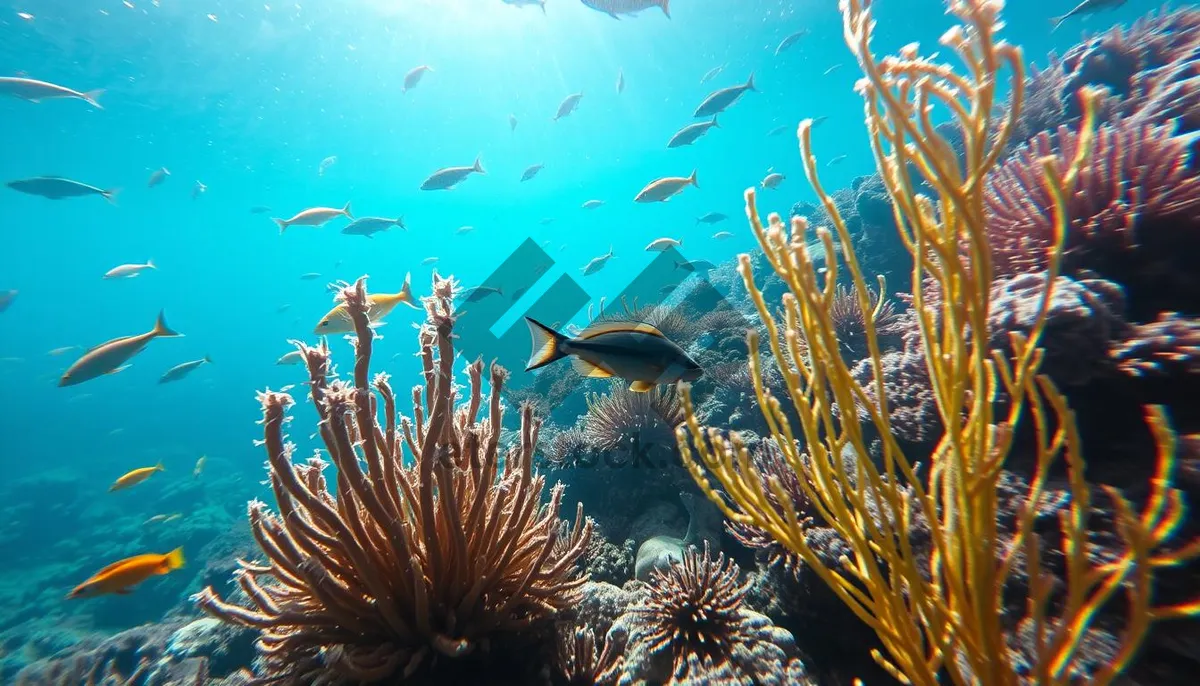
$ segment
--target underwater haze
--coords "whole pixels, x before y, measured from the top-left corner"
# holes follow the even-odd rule
[[[821,118],[812,135],[824,187],[839,189],[876,170],[854,84],[862,74],[844,42],[841,14],[833,0],[675,0],[616,17],[590,6],[636,6],[632,0],[546,0],[544,7],[496,0],[0,0],[0,77],[34,80],[96,95],[98,107],[76,97],[25,97],[0,89],[0,183],[59,176],[94,189],[66,199],[1,185],[0,295],[15,291],[0,312],[0,442],[11,531],[0,534],[0,682],[9,683],[19,667],[81,642],[159,620],[230,569],[206,567],[228,531],[245,538],[247,500],[275,500],[264,479],[258,390],[295,385],[298,399],[308,378],[303,367],[276,363],[300,341],[317,344],[316,326],[336,304],[328,284],[366,277],[371,293],[397,293],[409,274],[414,297],[428,296],[434,272],[477,287],[529,238],[554,261],[528,292],[515,297],[492,332],[526,331],[522,316],[565,273],[583,288],[593,308],[612,301],[660,255],[646,247],[661,238],[675,239],[679,258],[728,265],[738,253],[759,251],[745,220],[743,189],[757,186],[763,210],[785,214],[797,202],[816,202],[796,148],[799,120]],[[1072,10],[1073,0],[1009,3],[1004,34],[1032,64],[1153,8],[1140,0],[1070,19],[1053,32],[1050,18]],[[951,22],[938,0],[875,0],[876,53],[890,54],[915,41],[930,53]],[[401,303],[379,324],[372,369],[390,373],[402,401],[422,378],[413,340],[425,312]],[[185,567],[125,594],[66,600],[67,594],[107,564],[139,554],[163,554],[183,547]],[[112,372],[60,387],[65,372],[101,343],[151,331],[160,312],[179,337],[157,337]],[[692,115],[711,92],[752,79],[754,87],[717,115],[717,125],[689,145],[667,147],[680,128],[711,119]],[[338,215],[319,226],[276,224],[312,208],[348,207],[354,216],[403,219],[370,237],[342,233],[351,220]],[[300,399],[289,431],[304,457],[317,445],[313,403]],[[696,179],[667,202],[633,201],[654,180],[693,174]],[[474,165],[482,167],[447,190],[421,190],[438,169]],[[354,351],[344,332],[327,336],[339,369],[349,369]],[[553,323],[560,330],[589,324],[587,305]],[[168,369],[207,358],[176,381],[161,382]],[[160,465],[128,486],[109,491],[120,477]],[[614,257],[593,275],[583,268],[611,250]],[[571,94],[583,94],[573,112],[554,116]],[[153,261],[132,276],[104,275]],[[698,221],[709,212],[727,216],[712,223]],[[587,489],[568,494],[569,511]]]

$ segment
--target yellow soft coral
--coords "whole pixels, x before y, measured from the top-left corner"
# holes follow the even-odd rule
[[[802,513],[794,512],[777,479],[759,474],[740,438],[700,426],[685,391],[688,422],[676,432],[684,462],[702,489],[733,519],[766,531],[802,558],[879,637],[887,652],[874,654],[877,661],[902,682],[935,686],[942,671],[959,684],[1016,684],[1021,680],[1001,620],[1001,591],[1022,557],[1030,575],[1027,624],[1034,639],[1030,679],[1040,684],[1068,683],[1088,627],[1096,612],[1117,593],[1125,593],[1129,613],[1117,658],[1091,679],[1106,684],[1129,662],[1153,618],[1197,612],[1197,606],[1152,607],[1152,571],[1200,554],[1197,543],[1167,554],[1159,551],[1184,516],[1182,496],[1169,487],[1175,446],[1162,409],[1149,407],[1148,417],[1161,449],[1150,499],[1140,514],[1114,489],[1106,489],[1118,518],[1117,533],[1125,547],[1119,559],[1099,567],[1090,562],[1086,519],[1091,499],[1073,415],[1049,379],[1037,376],[1043,352],[1038,348],[1062,255],[1067,203],[1093,134],[1095,92],[1081,92],[1085,110],[1076,157],[1064,174],[1045,165],[1057,239],[1051,250],[1041,314],[1027,337],[1013,336],[1010,357],[988,349],[992,270],[984,216],[983,180],[997,162],[1022,104],[1023,67],[1020,50],[999,40],[999,0],[951,0],[949,12],[961,22],[940,41],[960,58],[964,71],[919,56],[916,44],[904,47],[898,56],[876,59],[869,50],[874,22],[865,0],[841,0],[846,40],[865,74],[858,87],[865,101],[869,137],[904,240],[913,257],[913,297],[932,386],[945,432],[920,476],[892,437],[872,298],[841,215],[819,182],[810,143],[811,122],[800,124],[799,135],[806,173],[831,218],[862,311],[870,314],[866,327],[877,402],[870,400],[842,357],[831,312],[840,265],[832,261],[823,279],[814,266],[805,219],[794,218],[789,230],[775,214],[762,226],[752,190],[746,193],[749,221],[771,267],[788,287],[778,318],[753,281],[749,256],[741,256],[739,269],[769,334],[770,349],[781,367],[809,457],[803,459],[783,405],[762,384],[758,337],[751,333],[749,358],[758,399],[777,442],[816,511],[848,543],[853,555],[830,568],[806,544]],[[1051,577],[1041,570],[1031,506],[1019,513],[1016,533],[998,531],[998,485],[1018,419],[1033,423],[1037,457],[1027,502],[1040,502],[1049,466],[1060,457],[1067,462],[1072,500],[1062,524],[1068,589],[1050,614]],[[850,468],[840,457],[846,448],[868,455],[863,427],[856,421],[841,421],[837,408],[864,407],[883,442],[879,464],[863,458]],[[943,107],[962,135],[962,161],[934,125],[934,106]],[[931,528],[931,552],[914,551],[906,535],[917,510]],[[994,121],[1001,76],[1008,72],[1013,104],[1003,121]],[[815,230],[827,256],[835,254],[833,234],[823,226]],[[937,201],[917,191],[910,169],[936,191]]]

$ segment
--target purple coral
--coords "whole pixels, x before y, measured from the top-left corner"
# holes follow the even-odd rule
[[[1068,275],[1088,269],[1125,286],[1134,310],[1159,311],[1163,302],[1200,300],[1200,280],[1190,256],[1200,253],[1200,176],[1187,170],[1188,140],[1173,134],[1171,128],[1127,120],[1100,127],[1074,193],[1068,200],[1069,223],[1063,269]],[[1079,134],[1063,126],[1054,137],[1043,131],[988,177],[986,195],[989,239],[997,275],[1044,271],[1053,237],[1052,205],[1041,161],[1048,156],[1061,174],[1075,154]]]
[[[776,482],[790,501],[789,505],[802,518],[802,524],[807,527],[818,521],[813,507],[800,481],[800,475],[789,466],[778,444],[773,440],[764,440],[758,447],[752,457],[753,463],[765,483]],[[729,533],[741,544],[751,549],[764,552],[769,566],[778,566],[790,572],[794,576],[798,575],[802,562],[799,556],[789,550],[768,532],[751,524],[730,520],[725,523]],[[782,505],[774,488],[764,491],[773,508],[780,509]]]
[[[1196,378],[1200,373],[1200,317],[1184,316],[1174,312],[1167,312],[1159,315],[1156,321],[1134,326],[1129,336],[1111,351],[1111,356],[1123,372],[1136,377],[1185,377]]]

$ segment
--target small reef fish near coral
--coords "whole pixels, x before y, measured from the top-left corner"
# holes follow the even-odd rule
[[[0,210],[10,228],[0,255],[0,435],[6,456],[0,551],[0,684],[166,686],[453,684],[516,686],[921,684],[1036,686],[1191,684],[1200,666],[1200,412],[1200,8],[1186,2],[943,0],[944,7],[912,0],[503,0],[249,4],[82,0],[0,10]]]

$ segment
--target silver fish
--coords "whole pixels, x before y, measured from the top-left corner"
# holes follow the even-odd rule
[[[211,358],[207,355],[200,359],[186,362],[177,365],[166,371],[160,378],[158,382],[160,384],[168,383],[178,381],[184,378],[197,368],[203,365],[212,363]]]
[[[842,65],[839,63],[828,68],[823,72],[823,76],[828,76],[838,70]]]
[[[638,322],[606,322],[592,325],[572,339],[531,318],[525,317],[532,338],[532,350],[526,371],[532,371],[569,356],[577,372],[589,378],[620,378],[630,382],[630,391],[647,392],[656,385],[698,380],[704,371],[686,352],[653,326]]]
[[[1056,30],[1069,18],[1089,14],[1093,14],[1106,9],[1114,9],[1123,5],[1126,0],[1082,0],[1078,5],[1062,16],[1051,18],[1052,30]]]
[[[412,69],[405,75],[402,90],[402,94],[416,87],[422,79],[426,72],[431,72],[434,70],[428,66],[422,65]]]
[[[420,187],[421,190],[451,190],[473,173],[486,174],[478,156],[472,166],[447,167],[436,171],[424,181]]]
[[[775,56],[779,56],[783,52],[809,33],[809,29],[802,29],[787,36],[780,42],[775,50]]]
[[[354,219],[349,201],[340,209],[324,207],[317,207],[306,209],[287,219],[275,218],[271,219],[278,225],[281,236],[290,226],[308,226],[319,227],[336,217],[343,216],[352,220]]]
[[[12,181],[5,184],[10,188],[19,192],[38,196],[54,200],[91,195],[99,195],[115,205],[115,198],[120,189],[116,188],[105,190],[80,182],[56,176],[45,176]]]
[[[516,118],[515,114],[510,114],[509,117],[510,132],[514,132],[517,127],[518,123],[518,119]]]
[[[688,272],[697,272],[695,271],[706,272],[715,269],[716,265],[706,260],[694,260],[690,261],[675,262],[675,268]]]
[[[569,95],[561,102],[555,115],[552,121],[556,121],[573,113],[578,107],[580,101],[583,96],[583,91]]]
[[[153,188],[163,183],[170,174],[169,170],[165,167],[161,167],[150,174],[147,184],[147,188]]]
[[[360,235],[370,239],[374,233],[376,233],[387,230],[396,225],[403,230],[407,229],[403,221],[403,215],[394,219],[378,217],[362,217],[354,220],[342,229],[342,234],[353,235]]]
[[[676,132],[667,144],[667,148],[672,148],[690,145],[708,132],[712,127],[720,128],[716,115],[709,121],[701,122],[688,125]]]
[[[623,69],[620,69],[618,75],[616,86],[616,90],[619,95],[624,91],[625,85],[625,78],[623,73]]]
[[[717,240],[724,240],[733,237],[732,233],[728,231],[719,231],[713,235],[713,238]]]
[[[478,302],[491,295],[503,295],[502,287],[479,286],[464,292],[463,302],[470,303]]]
[[[178,337],[183,335],[171,330],[165,320],[165,315],[161,311],[153,329],[143,334],[116,338],[99,345],[89,350],[68,368],[59,380],[58,387],[72,386],[112,373],[116,373],[127,367],[126,362],[142,350],[154,339],[160,337]]]
[[[300,275],[299,279],[309,281],[318,279],[321,277],[320,273],[313,272],[309,272]]]
[[[594,199],[586,201],[582,204],[582,209],[594,209],[598,208],[603,205],[604,205],[604,201]]]
[[[611,245],[607,254],[594,258],[585,265],[582,270],[584,276],[592,275],[603,269],[607,262],[616,256]]]
[[[696,219],[696,223],[716,224],[729,218],[727,216],[719,212],[710,212]]]
[[[644,249],[649,252],[664,252],[669,249],[683,247],[683,239],[676,239],[665,237],[654,240]]]
[[[787,178],[781,173],[775,172],[771,172],[761,181],[761,187],[765,189],[775,189]]]
[[[3,312],[9,308],[19,293],[19,291],[15,289],[9,289],[11,290],[0,291],[0,312]]]
[[[784,124],[776,127],[772,129],[767,133],[767,137],[772,137],[777,136],[787,131],[792,126],[788,124]]]
[[[51,83],[23,77],[0,77],[0,95],[5,95],[35,103],[52,99],[77,99],[82,100],[98,109],[104,109],[97,100],[104,93],[103,89],[81,92]]]
[[[324,158],[320,163],[318,169],[318,175],[323,177],[326,171],[338,161],[338,159],[336,155]]]
[[[521,177],[521,182],[527,181],[532,179],[544,168],[544,164],[538,163],[530,166],[525,169]]]
[[[297,365],[304,362],[303,354],[298,349],[282,355],[275,363],[277,365]]]
[[[501,0],[506,4],[517,7],[536,6],[540,7],[544,15],[546,13],[545,4],[545,0]]]
[[[734,103],[747,91],[756,91],[752,72],[745,84],[725,88],[715,91],[708,96],[695,111],[693,116],[697,118],[713,116],[723,111]]]
[[[583,5],[600,12],[607,14],[613,18],[619,20],[621,14],[632,15],[652,7],[659,7],[667,18],[671,18],[669,7],[670,0],[581,0]]]
[[[720,65],[711,69],[702,76],[700,83],[702,84],[712,80],[724,70],[725,65]]]
[[[263,214],[268,213],[272,211],[272,207],[261,205],[253,206],[250,210],[250,214]]]
[[[202,195],[207,192],[208,187],[203,183],[201,181],[197,180],[194,185],[192,191],[191,196],[193,200],[197,199]]]
[[[666,177],[655,180],[646,186],[635,198],[635,202],[643,203],[654,202],[665,202],[680,192],[688,185],[699,187],[697,180],[697,173],[694,169],[689,177]]]
[[[827,166],[833,166],[843,161],[849,157],[845,154],[835,156],[828,161]]]

